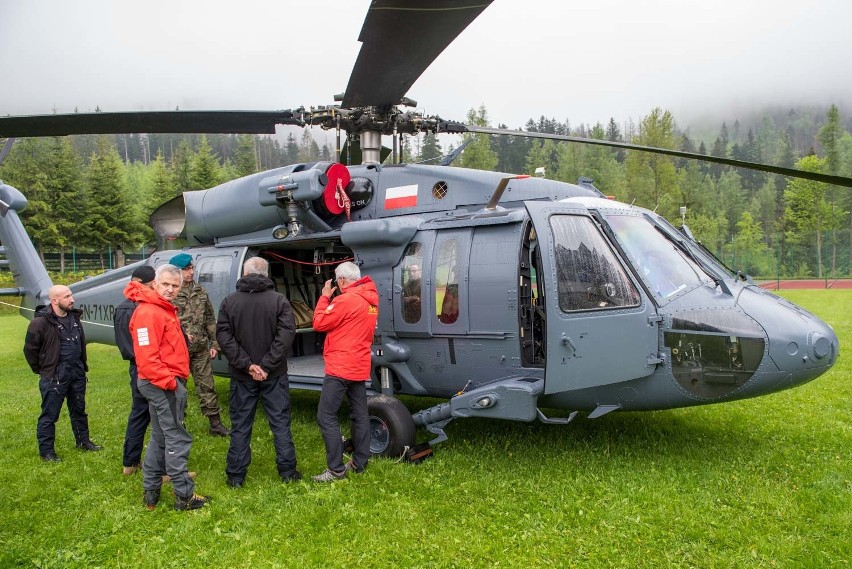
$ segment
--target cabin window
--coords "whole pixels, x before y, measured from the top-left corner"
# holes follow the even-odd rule
[[[231,291],[231,269],[234,262],[232,256],[218,256],[214,257],[199,257],[196,261],[196,277],[198,284],[204,287],[208,294],[213,305],[217,310],[221,302]]]
[[[459,243],[455,238],[446,241],[441,245],[436,262],[435,273],[436,288],[435,293],[435,300],[436,314],[440,322],[446,324],[454,324],[459,317],[459,283],[458,279]]]
[[[554,251],[557,273],[557,288],[560,308],[567,312],[573,311],[630,307],[639,305],[640,295],[591,219],[583,216],[557,215],[550,218],[554,241]]]
[[[403,318],[406,323],[414,324],[420,321],[422,312],[422,276],[423,258],[422,247],[420,243],[414,242],[409,245],[405,253],[402,266],[402,275],[401,279],[403,292],[403,303],[402,308]]]

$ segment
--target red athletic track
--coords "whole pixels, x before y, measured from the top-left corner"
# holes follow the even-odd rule
[[[809,280],[785,280],[777,281],[777,280],[762,282],[758,285],[768,290],[815,289],[852,289],[852,279],[811,279]]]

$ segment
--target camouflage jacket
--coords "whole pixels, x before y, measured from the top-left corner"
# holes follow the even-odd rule
[[[184,284],[172,303],[177,307],[180,320],[185,333],[191,338],[189,342],[189,349],[191,353],[207,350],[212,346],[218,351],[219,346],[216,340],[216,318],[211,301],[205,289],[193,281],[192,283]]]

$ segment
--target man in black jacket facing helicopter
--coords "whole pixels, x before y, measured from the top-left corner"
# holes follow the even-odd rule
[[[229,403],[232,426],[230,444],[226,462],[227,485],[236,488],[243,486],[251,455],[250,442],[258,400],[262,402],[273,435],[278,473],[284,482],[298,481],[303,476],[296,468],[296,456],[290,425],[290,401],[287,371],[287,355],[295,336],[295,322],[290,304],[285,296],[275,291],[274,283],[268,278],[268,262],[260,257],[253,257],[244,263],[244,276],[236,284],[237,291],[226,298],[220,306],[217,325],[217,340],[228,362],[231,378]]]

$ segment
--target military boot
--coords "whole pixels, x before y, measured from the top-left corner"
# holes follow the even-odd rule
[[[209,434],[216,436],[226,437],[230,435],[230,430],[222,423],[218,414],[209,416],[210,426],[209,430]]]
[[[182,497],[175,495],[174,508],[176,510],[182,511],[199,509],[209,502],[209,496],[202,496],[193,493],[193,494],[187,497]]]

